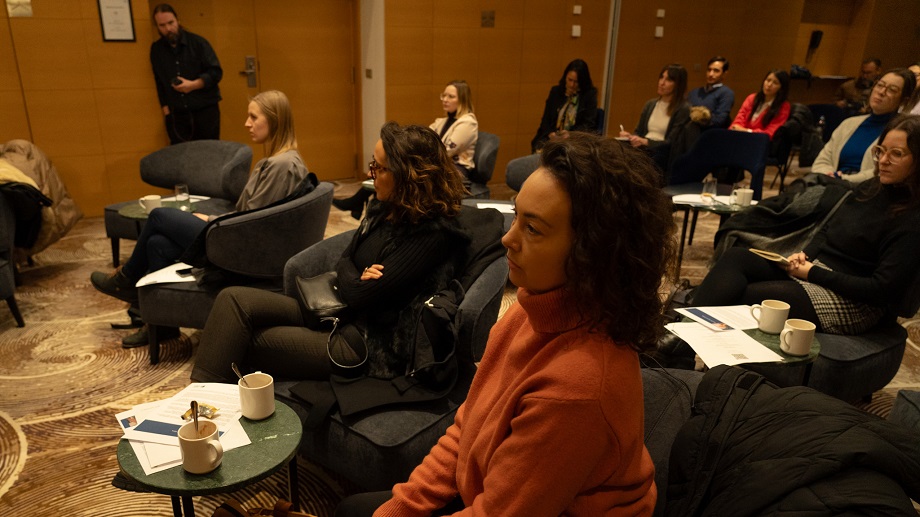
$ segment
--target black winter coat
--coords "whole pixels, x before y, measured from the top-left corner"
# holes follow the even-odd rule
[[[751,515],[900,515],[917,517],[908,496],[920,500],[920,440],[907,428],[875,417],[839,400],[804,387],[778,388],[767,382],[758,374],[739,368],[722,365],[712,369],[704,376],[697,390],[693,415],[680,431],[672,448],[665,515],[686,517],[708,515],[741,517]]]

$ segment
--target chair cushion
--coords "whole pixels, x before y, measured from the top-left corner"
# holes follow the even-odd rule
[[[814,364],[808,385],[817,390],[849,402],[862,398],[884,387],[896,374],[902,360],[907,336],[906,330],[895,321],[888,321],[865,333],[857,336],[847,336],[827,334],[815,334],[821,345],[821,352]]]
[[[302,454],[323,466],[344,475],[367,491],[388,490],[396,483],[404,482],[452,423],[457,409],[465,398],[471,379],[471,372],[463,381],[459,381],[449,395],[442,400],[414,404],[404,409],[392,406],[379,410],[371,410],[345,419],[336,410],[315,430],[305,430],[300,448]],[[306,420],[309,410],[303,401],[291,394],[290,389],[297,381],[275,382],[275,396],[293,407],[302,420]]]

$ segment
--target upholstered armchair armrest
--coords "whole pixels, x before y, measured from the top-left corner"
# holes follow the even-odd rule
[[[290,296],[296,296],[296,287],[295,283],[296,277],[309,278],[325,272],[332,271],[350,242],[354,233],[353,229],[320,241],[290,258],[284,268],[284,292]]]
[[[286,203],[257,210],[215,222],[209,227],[206,239],[207,256],[210,263],[227,271],[259,278],[281,278],[288,259],[322,239],[324,235],[332,198],[333,186],[329,183],[323,182],[311,193]]]
[[[501,256],[486,268],[473,283],[467,291],[460,306],[460,336],[458,343],[469,343],[469,350],[458,350],[459,357],[464,360],[477,362],[482,359],[491,329],[497,319],[509,270],[506,256]]]

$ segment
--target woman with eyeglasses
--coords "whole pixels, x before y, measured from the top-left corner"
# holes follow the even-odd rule
[[[908,104],[916,85],[914,76],[907,68],[897,68],[887,71],[873,86],[868,100],[869,114],[847,118],[838,126],[813,163],[810,171],[844,179],[850,182],[857,183],[871,179],[875,174],[875,165],[872,155],[872,147],[877,144],[880,133],[887,123],[895,117],[900,109]]]
[[[787,72],[779,69],[775,69],[768,72],[763,81],[761,90],[748,96],[743,103],[729,129],[748,132],[765,133],[772,139],[776,131],[788,120],[791,110],[791,105],[787,100],[790,78]]]
[[[265,290],[235,286],[220,291],[205,327],[191,378],[199,382],[237,382],[230,365],[235,362],[246,371],[259,370],[280,378],[326,380],[331,375],[330,359],[340,364],[356,364],[366,357],[366,374],[380,378],[393,378],[404,373],[411,340],[416,334],[409,326],[418,324],[418,312],[425,299],[445,286],[453,276],[456,261],[468,239],[456,222],[465,192],[460,174],[436,133],[424,126],[402,126],[391,121],[382,127],[368,172],[374,183],[377,201],[370,203],[366,216],[336,266],[338,292],[354,315],[353,322],[364,330],[366,343],[349,343],[347,348],[327,351],[328,331],[316,331],[305,327],[298,299]]]
[[[802,252],[789,255],[787,265],[766,260],[743,248],[730,248],[718,261],[697,289],[692,303],[698,306],[714,306],[761,303],[765,299],[783,300],[791,305],[789,317],[805,319],[816,324],[820,332],[849,335],[865,332],[877,324],[886,312],[887,306],[900,300],[917,275],[917,258],[920,254],[920,175],[917,170],[920,157],[920,115],[901,115],[890,121],[881,132],[880,143],[869,150],[875,164],[874,177],[858,185]]]
[[[465,185],[469,185],[470,172],[475,166],[473,159],[478,138],[478,121],[473,111],[471,88],[465,80],[455,80],[448,83],[439,97],[446,117],[437,118],[429,127],[437,133],[446,147],[447,153],[458,169],[462,172]],[[350,198],[333,200],[333,205],[341,210],[350,211],[354,219],[359,219],[366,203],[373,193],[369,190],[361,189]]]

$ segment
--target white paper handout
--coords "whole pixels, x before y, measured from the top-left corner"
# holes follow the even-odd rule
[[[217,407],[220,412],[211,420],[217,424],[220,432],[220,441],[225,451],[250,444],[251,441],[239,421],[241,414],[238,386],[234,384],[208,383],[196,383],[190,385],[174,396],[161,401],[142,404],[115,415],[146,475],[182,464],[177,434],[179,427],[186,423],[182,418],[183,413],[190,407],[190,401],[194,400]]]
[[[713,330],[719,331],[739,329],[740,330],[753,329],[758,327],[758,323],[751,314],[751,306],[747,305],[729,306],[691,307],[675,309],[677,312]]]
[[[148,285],[165,283],[186,282],[195,282],[195,277],[190,274],[179,275],[179,271],[190,270],[191,266],[182,262],[178,262],[159,270],[150,273],[138,280],[135,287],[140,287]]]
[[[664,326],[670,331],[688,343],[707,366],[712,367],[720,364],[733,365],[747,363],[770,362],[783,362],[782,357],[740,330],[714,331],[707,327],[695,322],[673,323]]]

